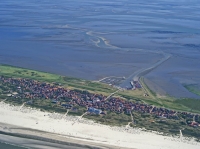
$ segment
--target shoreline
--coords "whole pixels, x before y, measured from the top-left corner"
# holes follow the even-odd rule
[[[39,148],[37,149],[44,148],[66,148],[66,146],[75,149],[86,149],[93,148],[100,149],[113,148],[110,146],[106,147],[103,147],[104,145],[97,144],[85,142],[83,141],[78,141],[74,139],[72,139],[66,138],[57,134],[46,132],[41,132],[37,130],[27,129],[25,128],[12,125],[2,124],[1,122],[0,127],[5,126],[10,129],[12,129],[13,132],[8,132],[0,131],[0,142],[7,143],[13,145],[19,146],[25,148],[30,148],[28,147],[35,148]]]
[[[84,146],[90,146],[102,148],[124,148],[122,149],[129,148],[144,149],[142,148],[156,149],[162,147],[163,149],[168,148],[176,148],[181,147],[182,149],[191,148],[195,149],[199,148],[200,144],[199,142],[194,141],[194,139],[165,136],[151,132],[147,132],[140,129],[134,128],[116,127],[112,127],[96,123],[90,120],[82,119],[77,119],[80,117],[72,116],[66,116],[65,118],[61,118],[62,114],[54,113],[42,112],[36,109],[25,107],[19,110],[19,106],[12,106],[8,104],[4,103],[0,103],[0,121],[1,119],[0,127],[0,131],[9,134],[17,134],[23,136],[29,136],[33,137],[28,139],[32,139],[42,137],[38,140],[42,140],[45,138],[50,143],[55,142],[63,142],[71,144],[75,144],[76,148],[80,144]]]

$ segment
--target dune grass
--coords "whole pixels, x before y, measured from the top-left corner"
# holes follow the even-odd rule
[[[0,76],[19,78],[33,79],[38,81],[57,84],[70,89],[86,90],[92,93],[108,95],[118,90],[106,84],[69,77],[32,70],[4,65],[0,65]],[[121,97],[125,100],[136,102],[144,103],[158,107],[163,107],[174,110],[190,112],[195,113],[200,113],[200,100],[192,99],[176,99],[168,96],[163,98],[157,97],[157,95],[153,92],[148,87],[143,81],[142,84],[145,88],[149,95],[150,96],[144,97],[143,95],[145,91],[141,89],[125,91],[121,91],[117,92],[114,96]],[[180,129],[184,129],[183,133],[187,136],[193,136],[199,139],[200,128],[195,129],[190,127],[185,124],[185,120],[180,119],[176,121],[175,120],[167,119],[163,120],[149,114],[134,112],[136,111],[131,111],[134,119],[134,123],[130,123],[130,127],[138,127],[142,128],[144,127],[149,130],[159,131],[168,134],[178,134]],[[124,126],[131,122],[131,116],[124,113],[119,114],[112,112],[108,111],[106,115],[100,116],[88,114],[83,117],[86,118],[91,119],[102,124],[114,126]],[[51,100],[45,100],[35,99],[31,105],[24,105],[37,108],[45,111],[62,113],[63,115],[68,110],[60,105],[51,103]],[[25,102],[29,101],[29,99],[24,99],[8,98],[7,97],[6,94],[1,94],[0,97],[0,102],[7,98],[6,103],[11,103],[11,104],[20,106]],[[70,110],[68,114],[71,115],[79,116],[86,112],[86,108],[84,107],[77,106],[75,111]],[[0,92],[3,93],[4,88],[0,88]]]
[[[27,69],[5,65],[0,65],[0,75],[2,76],[19,78],[23,78],[32,79],[43,82],[54,83],[60,84],[62,86],[71,89],[85,90],[96,94],[102,94],[107,96],[112,93],[116,91],[117,89],[110,86],[109,85],[98,82],[94,82],[76,78],[47,73],[48,72],[43,72]],[[146,90],[148,92],[149,96],[145,97],[143,96],[144,92],[142,89],[133,90],[127,91],[119,91],[119,92],[115,94],[115,96],[119,96],[125,98],[123,99],[128,100],[136,102],[141,102],[159,107],[164,107],[166,108],[175,110],[191,112],[196,113],[200,113],[200,100],[190,99],[177,99],[167,96],[169,97],[157,97],[156,93],[155,93],[148,88],[148,87],[141,78],[141,82],[143,86]]]

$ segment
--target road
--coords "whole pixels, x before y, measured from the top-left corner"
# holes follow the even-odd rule
[[[116,93],[120,91],[120,89],[110,94],[105,100],[105,101],[115,94]]]
[[[146,52],[151,52],[159,54],[162,54],[163,56],[163,58],[157,62],[155,63],[151,66],[147,68],[143,68],[137,71],[132,74],[122,82],[119,86],[122,88],[128,88],[126,87],[130,88],[132,87],[130,83],[132,81],[138,81],[143,89],[144,89],[145,94],[146,92],[146,91],[140,82],[140,77],[145,75],[147,74],[160,65],[164,62],[168,60],[171,56],[170,54],[162,52],[154,51],[148,51]],[[86,33],[86,35],[91,36],[98,38],[98,42],[96,44],[97,47],[106,48],[119,49],[124,50],[124,47],[123,49],[119,47],[112,45],[103,37],[96,35],[95,32],[90,31]],[[98,81],[99,82],[109,77],[106,77]]]
[[[123,81],[121,85],[120,83],[120,87],[123,88],[131,87],[130,82],[133,81],[138,81],[140,84],[141,86],[140,80],[139,80],[141,76],[143,76],[147,74],[160,65],[164,62],[168,60],[171,56],[170,54],[163,53],[164,57],[159,61],[155,63],[151,66],[147,68],[143,68],[137,71],[132,74],[127,78],[126,79],[124,82]]]

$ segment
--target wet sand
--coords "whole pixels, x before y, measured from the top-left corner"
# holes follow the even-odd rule
[[[183,87],[183,83],[189,84],[193,82],[200,84],[199,77],[200,61],[199,44],[200,31],[199,22],[199,15],[200,2],[196,0],[188,1],[157,1],[150,0],[148,4],[143,0],[136,2],[129,0],[125,1],[116,0],[114,4],[112,1],[90,1],[80,2],[79,0],[71,1],[62,0],[49,2],[45,0],[40,2],[20,0],[16,1],[13,0],[9,1],[3,0],[0,5],[0,64],[7,64],[64,75],[71,76],[91,80],[98,80],[108,76],[124,77],[129,77],[134,73],[140,70],[150,67],[163,58],[162,52],[167,54],[171,54],[173,58],[168,61],[165,65],[161,65],[150,73],[145,75],[146,79],[150,79],[154,86],[153,90],[161,94],[156,88],[162,88],[168,94],[178,97],[183,97],[200,98],[194,94],[189,92]],[[153,86],[146,82],[149,87]],[[169,84],[164,82],[171,82]]]
[[[161,95],[165,95],[167,94],[172,96],[185,98],[186,97],[195,98],[200,99],[200,97],[194,94],[190,93],[187,89],[183,87],[183,85],[188,84],[199,84],[200,80],[199,76],[200,72],[199,69],[199,65],[195,65],[199,63],[199,59],[193,59],[185,57],[180,58],[174,56],[169,60],[164,63],[160,66],[155,69],[146,76],[146,80],[147,79],[151,81],[151,83],[148,83],[149,81],[146,82],[152,90],[157,92],[157,93]],[[158,91],[161,90],[163,91]]]

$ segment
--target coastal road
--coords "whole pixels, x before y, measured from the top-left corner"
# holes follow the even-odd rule
[[[124,88],[131,87],[131,86],[130,82],[133,81],[138,81],[140,84],[142,86],[140,82],[140,77],[143,76],[147,74],[160,65],[164,62],[168,60],[171,56],[170,54],[164,53],[163,52],[164,57],[162,59],[155,63],[151,66],[150,67],[141,69],[137,71],[132,74],[127,78],[126,79],[123,83],[122,81],[122,84],[118,85],[122,88]]]
[[[132,88],[131,84],[129,83],[132,81],[138,81],[143,89],[144,89],[144,92],[147,93],[146,91],[140,82],[140,77],[145,75],[147,74],[160,65],[164,62],[168,60],[171,56],[170,54],[162,52],[156,51],[147,51],[146,49],[146,52],[150,52],[160,54],[164,55],[163,56],[163,58],[159,60],[159,61],[155,63],[151,66],[147,68],[143,68],[137,71],[132,74],[122,82],[119,86],[119,87],[124,88]],[[123,48],[123,49],[119,47],[112,45],[103,37],[96,35],[95,32],[89,31],[90,32],[86,32],[86,35],[93,37],[95,37],[99,40],[98,41],[96,44],[97,47],[105,48],[109,48],[116,49],[124,50],[127,48]],[[99,82],[109,77],[106,77],[98,81]],[[144,49],[143,51],[145,51]]]

